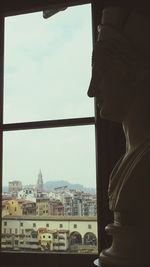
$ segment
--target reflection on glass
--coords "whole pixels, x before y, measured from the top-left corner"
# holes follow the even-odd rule
[[[36,130],[4,132],[3,159],[3,180],[2,223],[2,250],[12,250],[25,251],[30,249],[32,251],[63,252],[76,253],[74,252],[87,253],[97,253],[97,230],[96,207],[96,194],[95,187],[96,181],[95,172],[95,143],[94,126],[76,126],[70,127]]]
[[[5,44],[4,67],[4,123],[40,120],[47,120],[91,116],[94,114],[93,101],[87,97],[87,90],[91,74],[91,55],[92,45],[91,22],[91,5],[86,5],[68,8],[64,11],[58,13],[47,19],[44,19],[42,12],[38,12],[24,15],[12,16],[5,18]]]

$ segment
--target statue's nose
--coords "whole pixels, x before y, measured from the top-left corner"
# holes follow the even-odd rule
[[[88,96],[91,97],[95,97],[95,84],[93,76],[92,76],[89,87],[87,93]]]

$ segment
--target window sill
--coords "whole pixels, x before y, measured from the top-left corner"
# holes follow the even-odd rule
[[[94,266],[94,260],[98,258],[98,254],[70,254],[62,253],[56,254],[58,253],[53,254],[47,253],[43,253],[23,252],[20,253],[16,252],[1,252],[0,254],[0,258],[1,266],[3,267],[7,267],[12,266],[10,267],[17,266],[19,267],[24,266],[29,266],[27,267],[34,266],[41,266],[41,264],[46,264],[46,263],[51,266],[56,267],[61,265],[61,267],[69,267],[80,266],[82,267],[87,266],[85,267],[90,267]]]

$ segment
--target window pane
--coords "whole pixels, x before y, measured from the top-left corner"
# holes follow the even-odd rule
[[[5,18],[5,44],[4,67],[4,123],[25,121],[58,119],[72,117],[82,117],[94,115],[93,100],[87,97],[87,90],[91,74],[91,52],[92,48],[91,19],[91,5],[87,5],[72,7],[68,8],[64,11],[59,12],[48,19],[44,19],[42,12],[38,12],[24,15],[12,16]]]
[[[4,132],[3,159],[3,207],[2,214],[3,218],[2,229],[2,249],[23,251],[29,249],[37,251],[52,251],[57,252],[66,251],[72,253],[97,253],[97,229],[96,206],[96,193],[95,188],[96,184],[95,169],[95,131],[94,126],[75,126],[73,127],[57,128],[49,129],[6,132]],[[19,242],[14,243],[14,239]]]

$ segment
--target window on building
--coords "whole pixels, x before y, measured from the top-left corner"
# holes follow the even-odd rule
[[[45,224],[47,225],[45,226],[49,228],[49,224]]]
[[[59,224],[59,228],[63,228],[63,224]]]
[[[57,239],[58,235],[56,234],[54,234],[53,237],[55,239]]]
[[[90,224],[88,224],[88,229],[92,229],[92,225]]]
[[[74,228],[77,228],[77,224],[74,224]]]
[[[5,220],[4,222],[4,226],[7,226],[7,222]]]
[[[33,223],[33,227],[35,228],[36,227],[36,223]]]
[[[23,227],[23,222],[20,222],[20,226]]]

